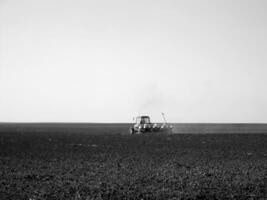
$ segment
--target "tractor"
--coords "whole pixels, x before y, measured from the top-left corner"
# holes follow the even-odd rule
[[[164,114],[163,112],[162,114],[164,121],[164,123],[160,125],[159,125],[155,123],[151,123],[150,118],[149,116],[140,116],[136,117],[136,121],[134,125],[129,128],[129,134],[140,134],[161,132],[168,133],[172,133],[173,126],[167,124]]]

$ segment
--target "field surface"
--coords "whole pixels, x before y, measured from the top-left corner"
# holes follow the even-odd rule
[[[53,199],[71,199],[75,200],[84,199],[211,199],[267,199],[267,134],[188,134],[159,135],[136,135],[132,136],[124,134],[127,129],[128,125],[124,124],[118,125],[96,125],[88,127],[68,127],[57,129],[55,127],[45,128],[39,125],[13,126],[4,124],[0,129],[0,199],[24,200]]]

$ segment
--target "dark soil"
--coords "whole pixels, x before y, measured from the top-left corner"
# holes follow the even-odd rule
[[[23,199],[27,200],[50,199],[76,199],[172,199],[267,199],[267,135],[261,134],[206,134],[148,135],[134,135],[106,134],[96,135],[88,133],[65,132],[67,133],[29,131],[0,132],[0,199]]]

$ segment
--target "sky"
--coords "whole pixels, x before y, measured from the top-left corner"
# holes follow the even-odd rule
[[[267,1],[263,0],[138,0],[131,1],[121,0],[0,0],[0,122],[131,122],[134,116],[146,114],[151,116],[151,121],[162,121],[160,113],[164,112],[168,121],[172,122],[249,123],[267,123]]]

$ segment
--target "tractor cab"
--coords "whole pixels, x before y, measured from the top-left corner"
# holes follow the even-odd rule
[[[150,121],[150,117],[148,116],[140,116],[136,117],[136,122],[131,129],[131,132],[135,132],[139,133],[144,132],[151,132],[153,127],[153,125]]]
[[[148,116],[140,116],[136,118],[136,124],[151,124],[150,119],[150,117]]]

